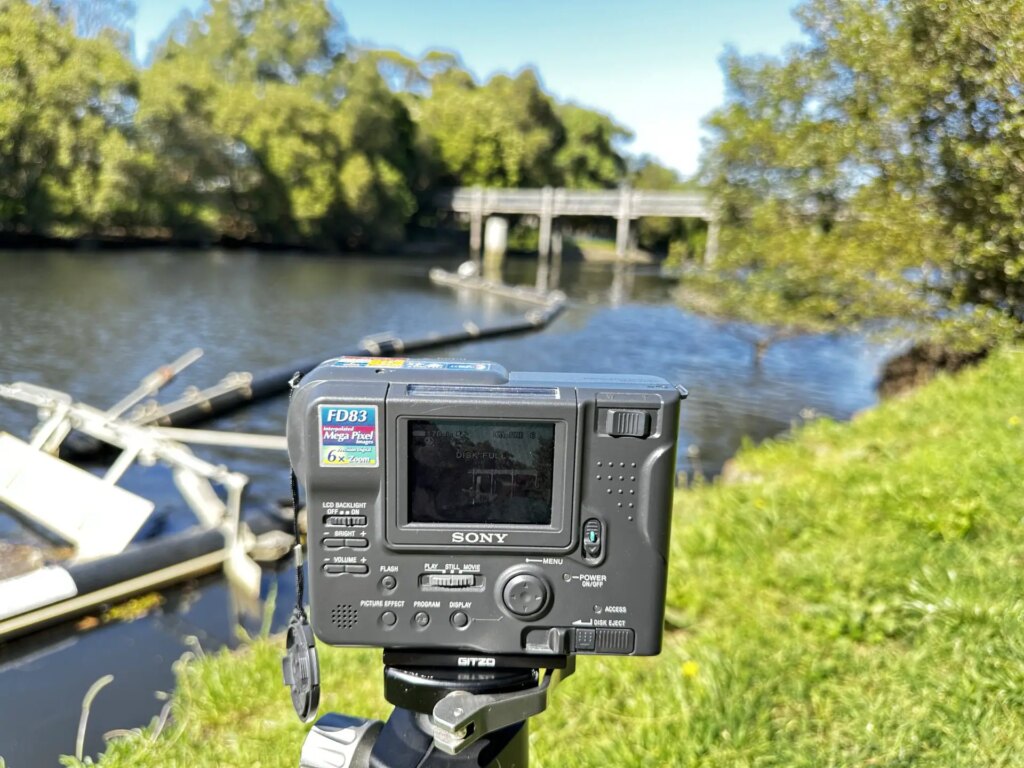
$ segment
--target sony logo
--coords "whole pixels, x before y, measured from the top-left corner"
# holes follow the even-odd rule
[[[486,544],[503,544],[508,535],[507,533],[460,532],[452,532],[452,543],[462,543],[475,544],[479,543]]]
[[[496,660],[492,657],[458,657],[457,664],[460,667],[496,667]]]

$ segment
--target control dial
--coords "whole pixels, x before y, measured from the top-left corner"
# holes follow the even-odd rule
[[[509,612],[519,617],[526,619],[539,617],[548,608],[551,598],[551,590],[549,584],[543,577],[531,572],[519,572],[513,574],[505,583],[502,592],[502,598],[504,605]]]

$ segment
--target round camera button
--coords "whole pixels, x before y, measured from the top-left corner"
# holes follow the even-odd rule
[[[546,609],[550,595],[550,590],[546,582],[540,577],[532,573],[520,573],[509,579],[503,590],[502,596],[506,607],[511,613],[524,618],[532,617],[541,613]]]
[[[426,612],[420,611],[413,616],[413,623],[419,628],[424,628],[428,626],[430,622],[430,616]]]
[[[386,627],[393,627],[397,621],[397,617],[395,613],[391,611],[386,611],[381,614],[380,619],[381,623]]]
[[[466,613],[461,611],[457,611],[451,614],[450,621],[452,626],[458,629],[464,629],[470,624],[470,619]]]

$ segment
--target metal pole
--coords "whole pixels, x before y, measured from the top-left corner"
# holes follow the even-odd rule
[[[15,635],[80,614],[102,604],[120,601],[132,595],[154,590],[164,586],[215,570],[221,566],[230,553],[225,549],[219,549],[184,562],[179,563],[69,599],[49,605],[0,621],[0,641],[4,641]]]
[[[285,436],[227,432],[208,430],[191,429],[164,427],[149,427],[160,436],[180,442],[191,444],[279,451],[287,451],[287,442]]]
[[[203,356],[203,350],[199,348],[194,348],[171,363],[155,370],[142,379],[139,386],[107,411],[107,415],[113,418],[120,416],[131,407],[143,399],[156,393],[189,366]]]

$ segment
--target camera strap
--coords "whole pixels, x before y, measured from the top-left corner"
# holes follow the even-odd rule
[[[296,581],[296,603],[289,621],[286,637],[286,654],[282,661],[282,667],[285,684],[289,686],[293,705],[297,715],[304,722],[309,722],[315,717],[319,703],[320,689],[319,665],[313,632],[304,608],[304,585],[303,560],[299,516],[299,496],[297,476],[292,468],[290,476],[294,536],[295,542],[293,549]],[[296,372],[289,382],[292,396],[302,377],[301,372]]]

